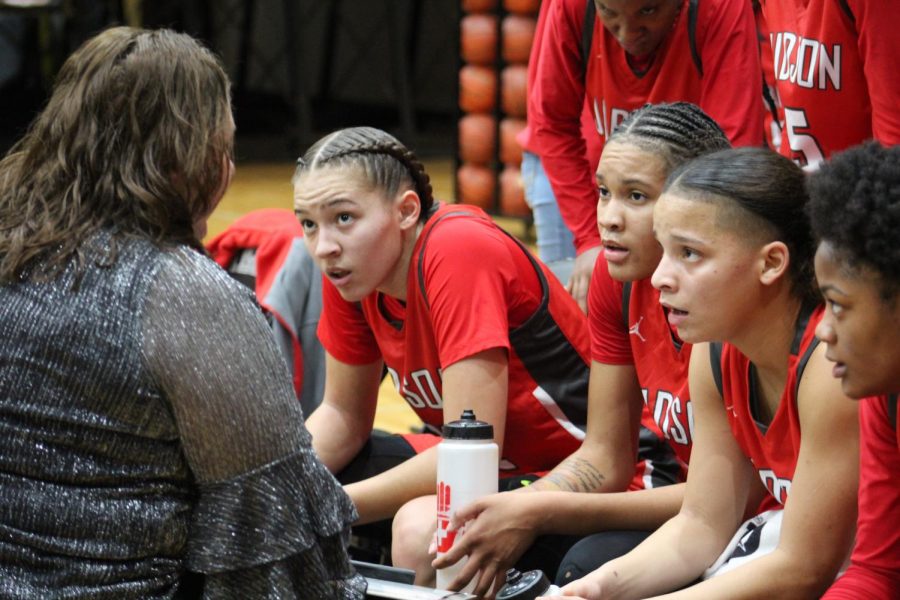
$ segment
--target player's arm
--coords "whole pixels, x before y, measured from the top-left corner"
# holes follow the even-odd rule
[[[368,439],[372,431],[382,370],[382,360],[363,365],[353,365],[342,362],[326,351],[326,378],[323,401],[309,417],[306,424],[313,437],[313,446],[319,457],[332,473],[338,473],[353,459]]]
[[[802,436],[800,450],[788,500],[785,507],[779,542],[775,551],[688,589],[665,597],[670,599],[724,597],[749,599],[775,595],[786,598],[818,598],[832,582],[850,550],[855,527],[858,468],[858,433],[857,404],[844,396],[840,388],[840,381],[831,376],[832,365],[824,358],[825,344],[818,347],[807,364],[799,387],[798,404]]]
[[[465,408],[473,409],[478,419],[491,423],[494,428],[494,438],[501,450],[505,428],[508,379],[508,360],[505,348],[494,348],[479,352],[446,367],[442,376],[445,423],[457,419]],[[432,447],[391,469],[368,479],[344,487],[358,509],[361,523],[392,517],[402,505],[412,499],[434,493],[436,477],[436,447]]]
[[[856,0],[848,0],[847,4],[853,13],[858,35],[858,43],[872,108],[872,128],[874,138],[886,146],[900,144],[900,113],[897,109],[897,99],[900,95],[900,70],[898,70],[898,56],[900,56],[900,36],[896,36],[896,26],[900,21],[900,4],[893,2],[876,2]]]
[[[721,553],[741,521],[747,501],[758,479],[749,461],[743,454],[732,434],[720,395],[714,383],[709,362],[708,344],[698,344],[693,348],[690,367],[690,386],[695,415],[696,428],[690,468],[681,510],[634,550],[622,557],[606,564],[580,580],[566,586],[564,590],[567,594],[589,598],[622,597],[643,597],[681,587],[696,579]]]
[[[699,106],[717,122],[734,146],[762,146],[764,132],[762,90],[762,69],[759,57],[759,45],[753,9],[750,2],[727,0],[715,2],[700,2],[698,10],[697,43],[703,71],[703,86]]]
[[[565,459],[548,474],[525,489],[585,492],[624,491],[633,477],[642,405],[642,397],[633,365],[607,365],[592,360],[589,387],[588,418],[586,436],[579,449]]]
[[[550,7],[538,57],[540,61],[536,75],[535,96],[531,104],[538,109],[528,117],[544,168],[550,182],[566,225],[573,233],[578,254],[599,246],[600,240],[596,225],[596,211],[597,195],[593,177],[593,167],[588,160],[586,146],[582,133],[582,113],[585,109],[584,63],[581,56],[582,26],[586,4],[585,0],[560,0],[553,3]]]

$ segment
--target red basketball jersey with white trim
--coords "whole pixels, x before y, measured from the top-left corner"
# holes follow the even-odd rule
[[[779,109],[783,130],[780,152],[803,166],[815,167],[833,153],[858,144],[874,136],[885,144],[900,143],[900,115],[896,109],[900,90],[900,45],[896,29],[900,24],[900,3],[887,1],[860,2],[853,0],[762,0],[761,4],[771,44],[774,75],[781,105]]]
[[[752,366],[748,358],[732,345],[722,343],[720,364],[723,401],[734,436],[745,455],[750,459],[771,496],[783,507],[788,497],[801,445],[801,433],[797,394],[800,377],[810,355],[818,343],[813,331],[823,315],[823,308],[820,304],[806,319],[799,319],[795,342],[788,360],[788,374],[777,411],[768,426],[758,423],[754,415],[755,394],[752,388]]]
[[[659,293],[647,279],[632,282],[628,298],[628,328],[623,313],[623,283],[615,280],[609,275],[607,262],[601,258],[596,262],[589,290],[591,335],[592,339],[592,359],[603,364],[634,364],[644,398],[645,408],[642,425],[667,442],[674,454],[669,459],[667,469],[677,468],[679,481],[685,478],[692,446],[693,430],[693,415],[688,392],[688,367],[692,345],[682,343],[669,326],[665,312],[659,302]],[[663,467],[650,463],[649,468]]]
[[[383,358],[399,392],[424,422],[436,430],[443,424],[442,369],[483,350],[500,347],[509,351],[508,402],[501,468],[503,476],[548,471],[580,446],[586,422],[589,343],[587,319],[559,282],[525,248],[494,224],[482,210],[464,205],[443,205],[429,218],[416,243],[408,276],[406,304],[375,291],[357,304],[344,301],[327,278],[323,286],[324,306],[318,332],[325,348],[335,358],[349,364],[364,364]]]

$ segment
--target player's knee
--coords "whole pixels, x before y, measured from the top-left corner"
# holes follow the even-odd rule
[[[418,571],[426,566],[430,566],[431,558],[428,553],[428,549],[434,534],[435,526],[435,500],[433,496],[413,499],[398,510],[394,518],[392,526],[392,561],[394,566],[412,569]]]

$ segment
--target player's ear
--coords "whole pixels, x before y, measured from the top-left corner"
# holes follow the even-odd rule
[[[771,285],[783,277],[787,276],[790,263],[790,255],[788,247],[784,242],[778,241],[773,241],[765,245],[761,248],[759,257],[760,271],[760,281],[765,285]]]
[[[421,210],[421,205],[420,200],[416,192],[412,190],[406,190],[400,194],[396,202],[397,212],[402,229],[418,226],[419,217]]]

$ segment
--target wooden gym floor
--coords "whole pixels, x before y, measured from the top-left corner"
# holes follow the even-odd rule
[[[281,208],[292,209],[292,187],[290,182],[294,167],[293,162],[238,164],[233,182],[220,204],[209,219],[208,237],[212,237],[225,229],[237,218],[250,211],[263,208]],[[375,421],[376,427],[391,432],[406,432],[422,423],[394,389],[389,377],[385,379],[380,389]],[[431,179],[435,198],[446,201],[453,199],[453,159],[432,159],[423,161]],[[523,221],[515,219],[498,219],[501,225],[520,237],[527,233]]]

